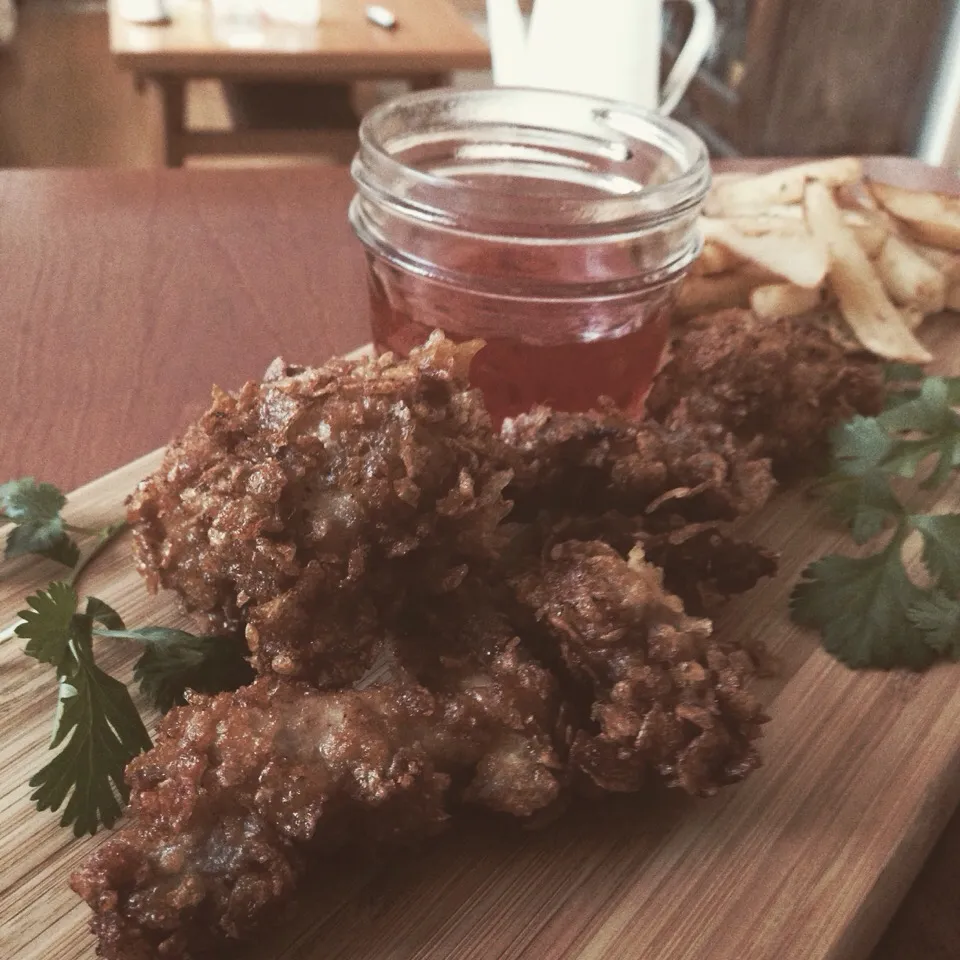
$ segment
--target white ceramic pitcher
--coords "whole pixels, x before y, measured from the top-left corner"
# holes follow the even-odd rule
[[[584,93],[625,101],[669,115],[677,105],[713,43],[716,23],[715,11],[709,0],[686,0],[694,10],[693,28],[663,88],[659,90],[660,59],[664,0],[536,0],[528,28],[525,24],[515,0],[487,0],[488,16],[495,83],[499,85],[528,86]]]

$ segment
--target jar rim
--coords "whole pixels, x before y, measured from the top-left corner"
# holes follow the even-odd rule
[[[630,104],[582,94],[521,87],[498,87],[480,90],[440,89],[409,94],[381,104],[366,115],[359,128],[360,147],[351,169],[359,191],[415,219],[452,224],[467,215],[474,226],[483,221],[495,225],[508,217],[541,224],[545,230],[559,228],[591,233],[627,224],[648,226],[669,220],[701,203],[710,183],[709,155],[703,141],[682,123]],[[624,177],[608,177],[616,189],[588,197],[565,194],[520,196],[499,214],[491,199],[503,195],[492,178],[478,177],[469,181],[415,166],[397,155],[415,143],[428,145],[432,140],[410,119],[438,116],[442,119],[432,135],[436,140],[470,128],[443,121],[458,107],[468,116],[485,116],[488,130],[492,119],[502,115],[501,123],[532,139],[544,138],[548,145],[516,148],[549,154],[551,136],[572,137],[612,168],[615,160],[631,161],[640,145],[662,155],[661,167],[673,167],[661,181],[646,183]],[[564,123],[551,126],[540,117],[565,117]]]

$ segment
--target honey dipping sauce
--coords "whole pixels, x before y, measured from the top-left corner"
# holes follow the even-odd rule
[[[438,328],[456,340],[482,338],[485,342],[469,371],[496,422],[542,403],[561,410],[589,410],[603,395],[631,412],[639,412],[664,352],[677,287],[700,248],[695,224],[710,180],[706,151],[696,136],[677,123],[631,106],[571,94],[503,88],[485,91],[434,91],[403,97],[371,112],[361,126],[361,147],[352,167],[359,191],[351,206],[351,221],[366,249],[375,348],[406,354]]]
[[[389,350],[404,355],[425,340],[436,327],[457,340],[482,337],[486,344],[471,363],[470,381],[484,392],[487,409],[495,423],[542,403],[555,409],[575,411],[590,409],[604,395],[623,408],[639,413],[667,342],[672,291],[665,292],[660,302],[631,305],[591,306],[595,322],[605,333],[598,337],[572,336],[567,340],[534,339],[528,331],[539,326],[557,327],[559,309],[548,303],[533,303],[521,311],[526,332],[508,333],[486,329],[456,294],[397,276],[396,268],[373,262],[369,278],[374,345],[379,352]]]

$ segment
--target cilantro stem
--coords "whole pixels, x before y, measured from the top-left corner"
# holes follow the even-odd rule
[[[72,586],[76,584],[90,563],[100,555],[110,543],[128,528],[127,521],[120,521],[93,533],[98,533],[98,541],[90,551],[80,560],[70,576],[69,582]]]
[[[63,522],[63,529],[69,532],[87,536],[102,536],[106,530],[112,529],[112,527],[104,528],[103,529],[79,526],[67,522]]]

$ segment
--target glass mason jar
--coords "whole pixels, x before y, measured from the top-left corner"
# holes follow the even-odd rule
[[[404,96],[374,109],[363,121],[352,171],[358,190],[350,209],[350,220],[368,255],[374,346],[405,354],[438,327],[455,340],[481,338],[487,343],[472,362],[471,379],[483,392],[496,421],[542,403],[564,410],[588,410],[604,395],[631,412],[639,410],[662,357],[679,282],[701,249],[697,221],[710,180],[708,154],[700,138],[678,123],[630,105],[585,96],[538,90],[499,88],[484,90],[436,90]]]

